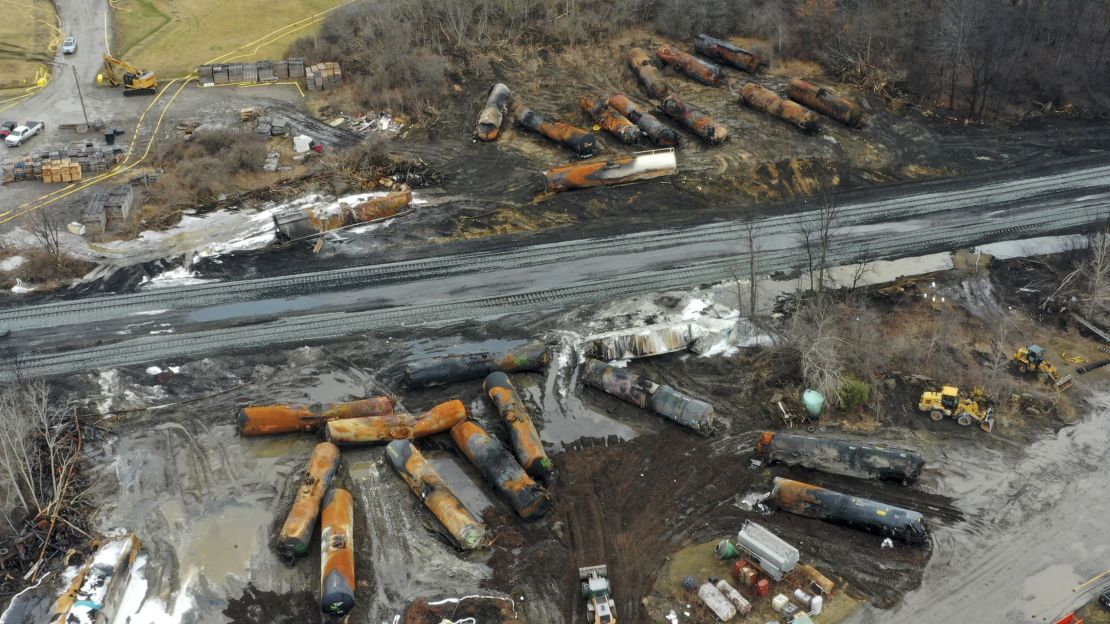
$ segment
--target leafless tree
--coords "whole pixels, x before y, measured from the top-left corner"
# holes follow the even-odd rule
[[[1095,317],[1110,304],[1110,227],[1092,234],[1088,238],[1088,258],[1079,270],[1083,285],[1082,303],[1084,312],[1089,316]]]
[[[832,240],[832,231],[838,216],[838,208],[834,200],[827,194],[823,194],[818,211],[819,219],[817,237],[818,252],[817,257],[818,268],[817,291],[824,290],[828,267],[828,256]]]
[[[56,259],[61,256],[60,241],[60,234],[62,226],[59,218],[48,210],[44,208],[38,210],[33,213],[30,226],[32,235],[40,244],[46,252]]]
[[[755,240],[755,224],[754,213],[749,209],[745,223],[745,233],[748,261],[748,285],[749,291],[748,295],[749,315],[749,319],[754,323],[756,318],[757,304],[758,284],[756,271],[758,250]]]

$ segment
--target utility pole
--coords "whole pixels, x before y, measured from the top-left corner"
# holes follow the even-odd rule
[[[89,125],[89,122],[86,109],[81,90],[80,83],[78,79],[75,65],[71,65],[75,82],[81,105],[86,127],[87,129]]]

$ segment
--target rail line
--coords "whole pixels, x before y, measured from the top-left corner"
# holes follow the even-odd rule
[[[454,301],[440,301],[351,312],[331,312],[292,317],[245,326],[210,329],[172,335],[150,335],[96,347],[59,352],[19,354],[19,373],[26,376],[61,375],[86,369],[134,365],[156,360],[203,357],[227,351],[239,351],[307,342],[317,343],[381,329],[436,323],[455,322],[498,314],[517,313],[587,304],[643,293],[717,282],[731,278],[734,267],[743,265],[745,253],[691,265],[604,278],[587,284]],[[830,264],[845,264],[865,259],[887,259],[964,246],[997,236],[1060,230],[1089,224],[1093,218],[1110,218],[1110,206],[1096,214],[1085,212],[1048,220],[1042,215],[1029,215],[1002,228],[961,229],[923,240],[919,231],[901,232],[878,237],[865,237],[836,246],[830,255]],[[762,274],[805,266],[806,250],[800,249],[772,258],[757,257],[757,271]],[[10,379],[16,371],[0,370],[0,380]]]
[[[526,267],[596,256],[664,249],[683,244],[735,241],[740,245],[748,224],[739,220],[680,229],[669,229],[532,246],[524,249],[466,254],[273,277],[186,286],[52,303],[0,311],[0,328],[18,330],[92,322],[158,309],[183,309],[277,297],[350,289],[407,281],[448,277],[501,269]],[[1110,204],[1110,165],[1040,177],[1004,181],[964,190],[939,192],[839,207],[835,226],[842,228],[972,208],[981,210],[1015,208],[1029,201],[1092,191],[1089,195],[1071,198],[1068,204],[1053,211],[1096,211]],[[801,227],[815,232],[822,218],[818,209],[803,213],[768,217],[754,222],[754,236],[796,235]]]

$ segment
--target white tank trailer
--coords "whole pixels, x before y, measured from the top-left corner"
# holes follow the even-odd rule
[[[788,573],[792,571],[799,561],[799,551],[767,529],[751,521],[746,521],[737,536],[737,546],[746,553],[759,565],[761,569],[775,580],[780,581]]]

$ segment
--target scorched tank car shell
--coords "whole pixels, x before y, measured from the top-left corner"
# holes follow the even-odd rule
[[[874,533],[913,544],[921,544],[927,542],[927,534],[923,516],[918,512],[858,497],[848,495],[776,476],[771,497],[778,507],[795,514],[823,520]]]

